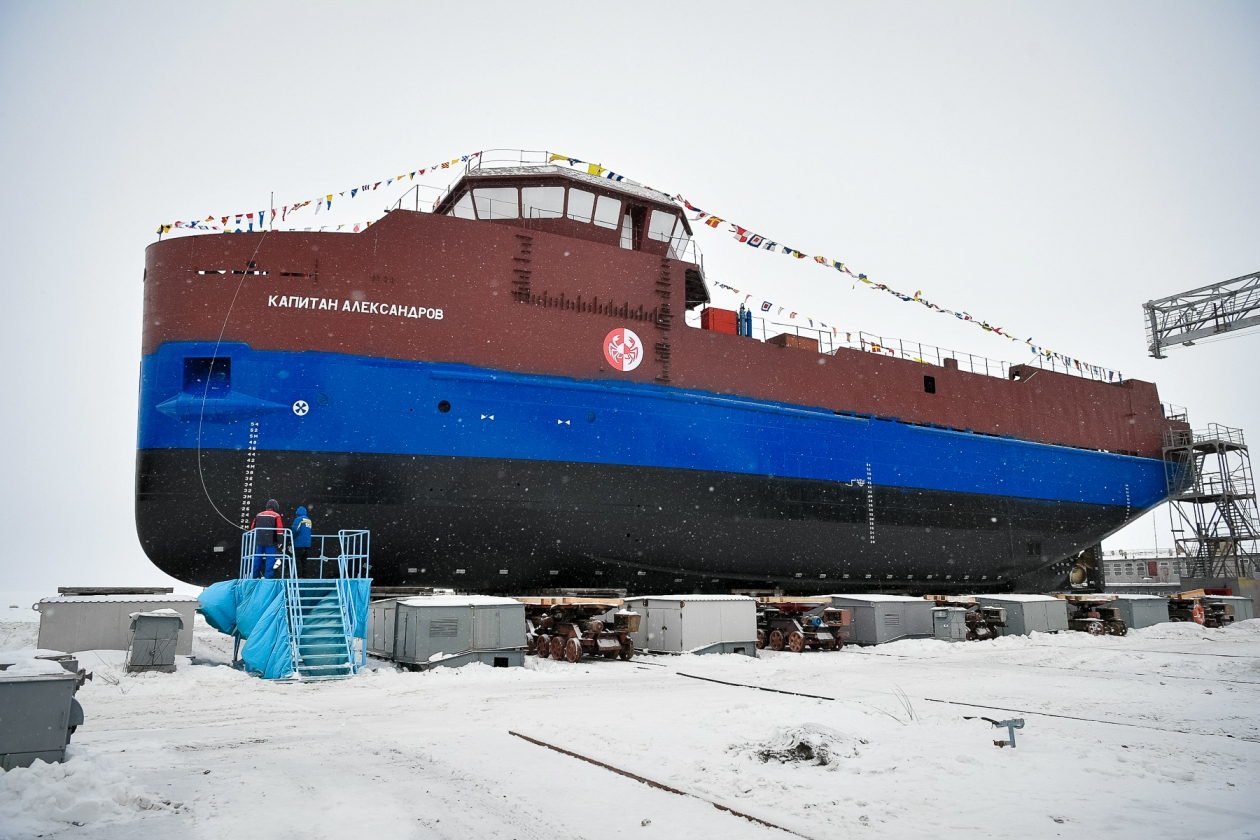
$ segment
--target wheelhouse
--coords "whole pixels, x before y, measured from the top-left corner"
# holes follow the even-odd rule
[[[615,181],[552,165],[469,169],[436,204],[433,212],[460,218],[504,224],[581,239],[700,265],[688,221],[665,193],[627,181]]]

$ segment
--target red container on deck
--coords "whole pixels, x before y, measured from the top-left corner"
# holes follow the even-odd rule
[[[738,336],[738,312],[714,308],[707,308],[701,312],[701,325],[703,329],[715,331]]]
[[[765,343],[785,347],[791,347],[810,350],[814,352],[819,352],[819,339],[784,333],[767,339]]]

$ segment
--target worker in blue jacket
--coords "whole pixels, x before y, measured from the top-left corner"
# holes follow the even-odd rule
[[[316,560],[312,562],[308,561],[311,544],[312,522],[307,513],[307,509],[303,506],[298,506],[293,524],[293,542],[298,569],[303,578],[316,578],[320,576],[318,566],[320,561]]]

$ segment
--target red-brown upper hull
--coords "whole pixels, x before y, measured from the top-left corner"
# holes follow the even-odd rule
[[[1145,382],[1103,383],[1034,368],[1022,369],[1023,379],[1009,380],[846,349],[828,356],[683,325],[686,263],[602,244],[507,225],[397,210],[361,234],[297,232],[195,236],[157,243],[147,248],[143,350],[147,356],[167,341],[216,340],[244,342],[259,350],[314,350],[409,360],[452,362],[522,373],[649,382],[929,424],[1061,445],[1161,458],[1164,429],[1185,425],[1164,419],[1155,385]],[[606,334],[627,325],[642,337],[647,353],[642,365],[629,373],[610,368],[602,352]],[[338,301],[337,310],[276,305],[279,297]],[[381,305],[442,311],[440,318],[382,314]],[[924,393],[924,372],[936,377],[936,393]],[[367,311],[347,311],[346,304],[365,303]]]

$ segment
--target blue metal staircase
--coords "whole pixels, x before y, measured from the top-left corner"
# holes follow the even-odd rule
[[[366,638],[356,656],[354,640],[357,620],[362,634],[362,613],[366,606],[370,585],[369,532],[341,530],[335,535],[312,535],[313,544],[319,546],[318,557],[309,558],[318,562],[317,577],[300,579],[289,529],[277,529],[275,542],[279,548],[279,572],[275,584],[281,586],[293,676],[304,681],[343,679],[353,676],[366,661]],[[242,538],[240,580],[250,579],[256,548],[256,531],[247,531]],[[356,600],[356,590],[363,603],[357,609],[350,604]],[[328,555],[329,543],[336,554]],[[326,567],[332,574],[325,576]],[[278,641],[283,645],[283,634]]]
[[[341,591],[336,579],[319,579],[305,580],[289,578],[286,582],[286,595],[290,632],[290,641],[295,674],[303,681],[348,678],[357,671],[353,656],[353,644],[347,625],[347,617]]]

